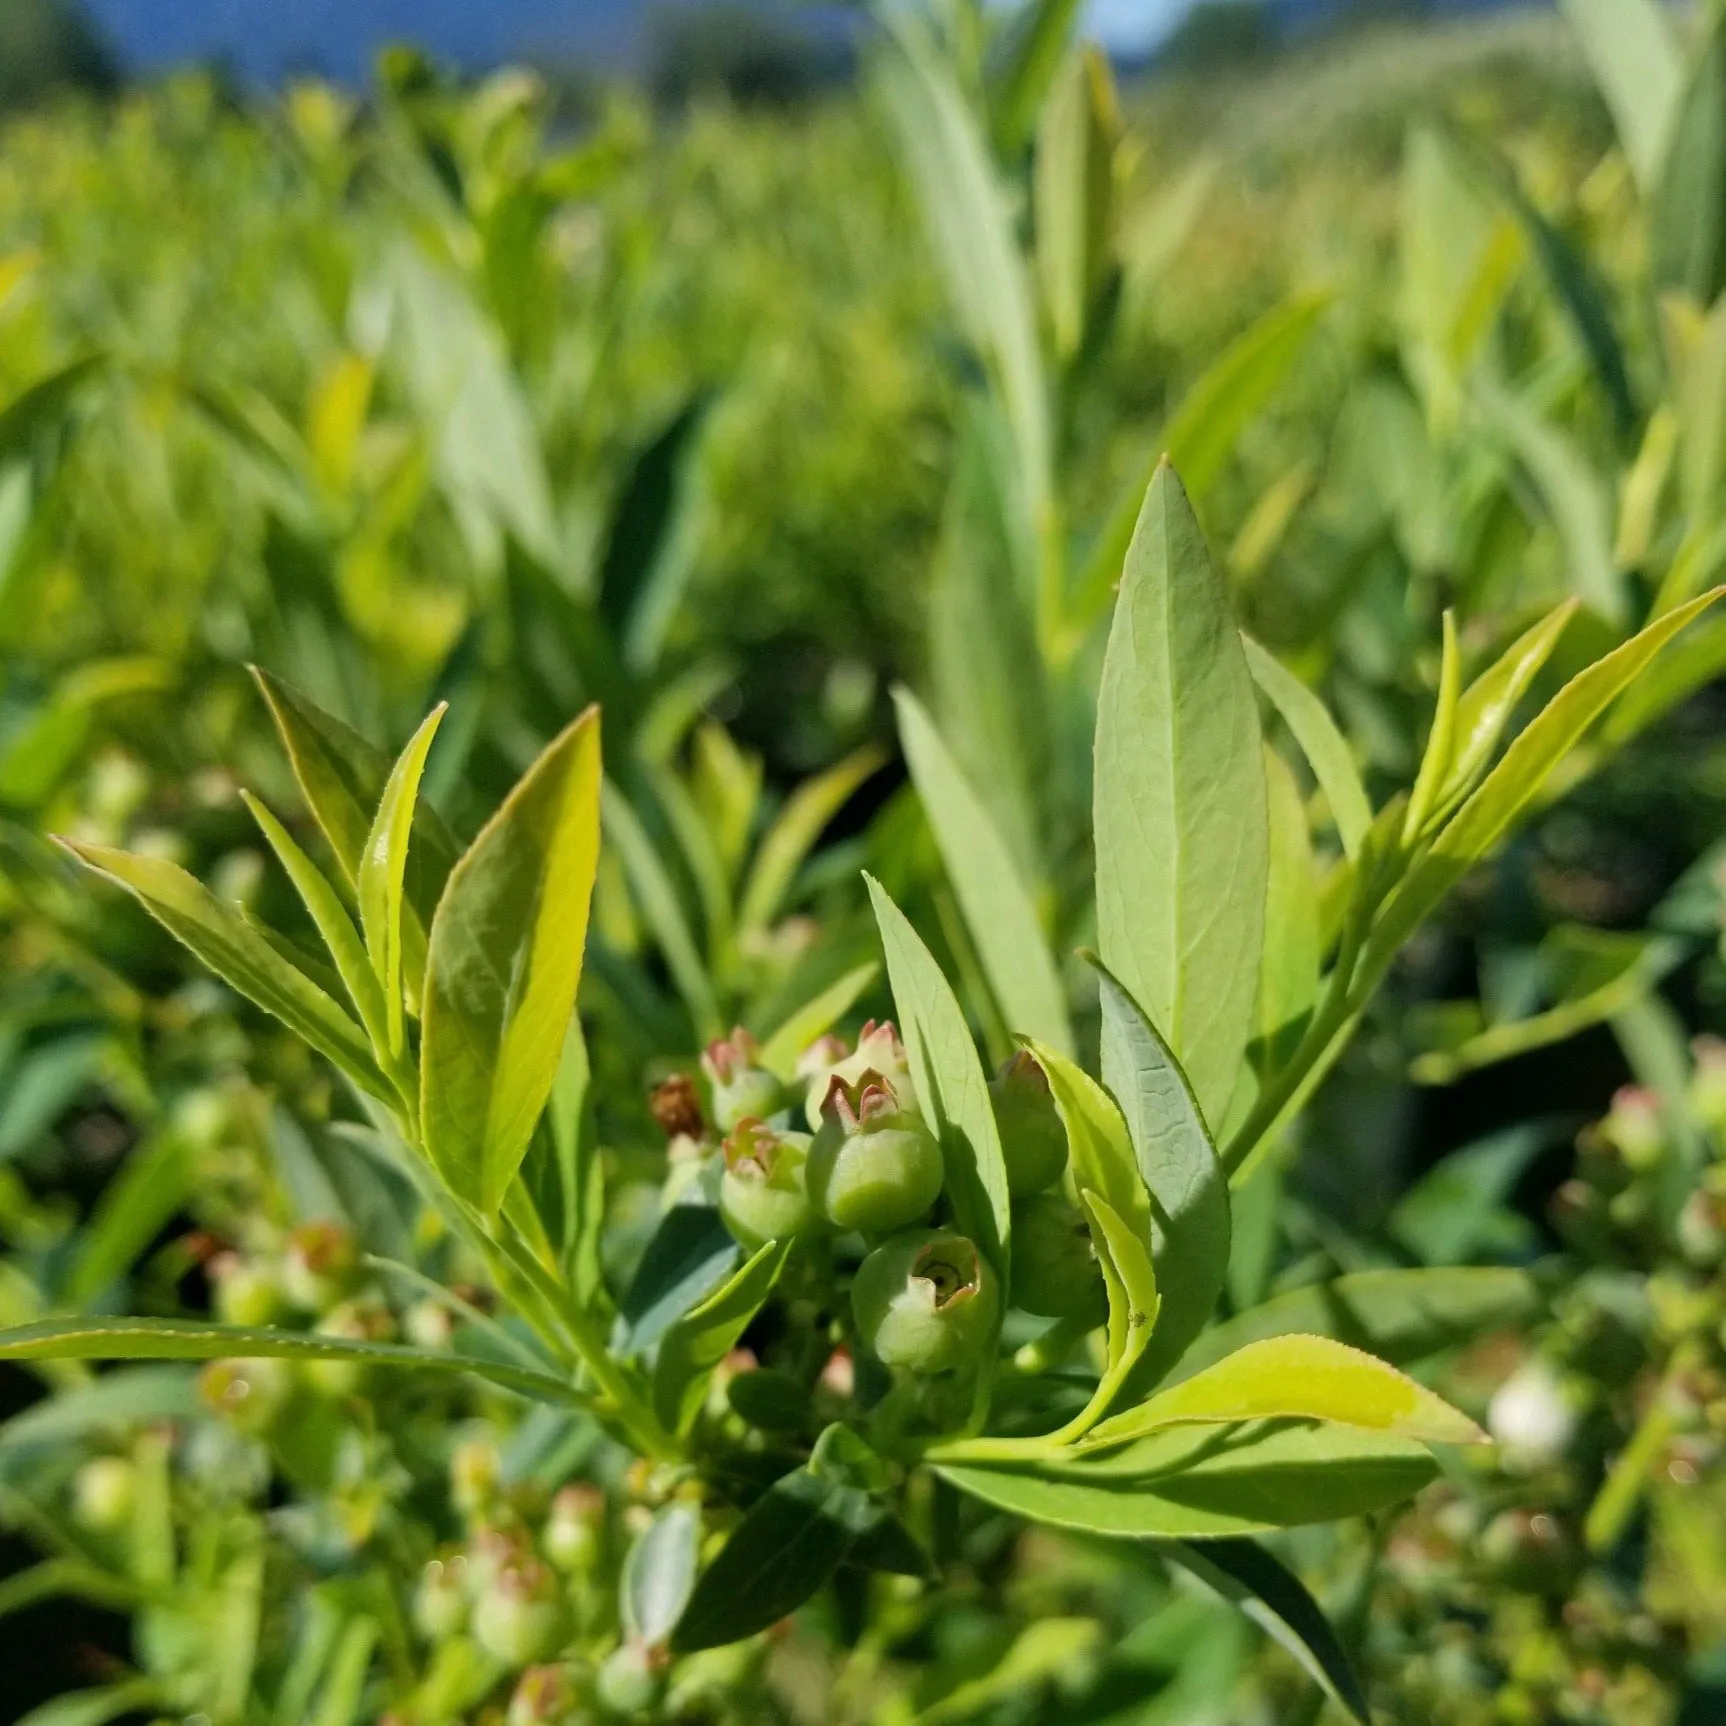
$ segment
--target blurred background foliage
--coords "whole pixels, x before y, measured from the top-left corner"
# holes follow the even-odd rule
[[[202,1264],[259,1214],[288,1229],[339,1143],[327,1078],[111,900],[74,891],[44,840],[57,831],[173,854],[232,897],[285,910],[234,788],[293,803],[247,663],[258,662],[391,750],[435,698],[453,702],[427,788],[465,830],[587,698],[603,700],[612,791],[585,1011],[625,1253],[664,1171],[646,1088],[738,1017],[763,1034],[827,986],[841,1016],[883,1004],[855,876],[866,859],[940,946],[992,1048],[1006,1032],[989,954],[975,950],[899,757],[893,686],[926,698],[1020,860],[1057,952],[1087,940],[1088,724],[1121,507],[1172,448],[1249,630],[1339,711],[1376,795],[1414,777],[1449,607],[1474,665],[1568,595],[1585,605],[1553,668],[1562,674],[1715,578],[1722,556],[1722,256],[1671,235],[1719,231],[1720,165],[1704,151],[1678,216],[1637,116],[1555,12],[1437,21],[1375,6],[1289,48],[1276,7],[1206,4],[1132,77],[1053,54],[956,3],[924,58],[737,8],[662,12],[634,79],[561,61],[464,80],[408,47],[388,50],[363,90],[304,77],[265,91],[217,68],[127,83],[96,31],[60,0],[0,6],[0,941],[0,1316],[13,1323],[55,1303],[169,1312],[209,1300]],[[1424,937],[1243,1224],[1233,1305],[1391,1263],[1541,1263],[1552,1312],[1450,1364],[1454,1393],[1500,1410],[1501,1472],[1448,1481],[1398,1526],[1298,1543],[1397,1720],[1700,1721],[1717,1691],[1726,1581],[1699,1527],[1720,1527],[1719,1052],[1690,1035],[1726,1029],[1720,938],[1726,634],[1714,623],[1574,789]],[[1041,1618],[1104,1626],[1112,1662],[1060,1719],[1312,1719],[1293,1667],[1138,1560],[1033,1537],[1019,1553],[979,1552],[969,1603],[893,1644],[920,1679],[918,1719],[1026,1719],[1038,1686],[1092,1641],[1012,1644]],[[1720,38],[1705,7],[1673,24],[1675,135],[1718,133]],[[14,1478],[0,1427],[0,1513],[40,1549],[68,1470]],[[340,1576],[373,1528],[361,1514],[294,1548],[310,1574]],[[825,1657],[784,1656],[776,1707],[813,1719]],[[92,1675],[63,1664],[19,1683],[34,1698]],[[1073,250],[1056,252],[1057,214],[1091,198]],[[124,1631],[90,1619],[78,1636],[123,1655]],[[1081,1029],[1091,1004],[1065,964],[1060,977]],[[0,1619],[10,1650],[42,1619]]]

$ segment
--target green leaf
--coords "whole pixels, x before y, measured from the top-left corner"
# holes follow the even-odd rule
[[[1234,1090],[1252,1019],[1260,963],[1268,860],[1266,796],[1257,706],[1241,640],[1180,481],[1165,463],[1151,484],[1127,560],[1104,663],[1096,729],[1094,802],[1099,943],[1103,960],[1158,1027],[1188,1075],[1206,1120],[1221,1121]]]
[[[1126,1401],[1155,1382],[1178,1360],[1210,1318],[1227,1273],[1230,1239],[1228,1184],[1194,1096],[1177,1061],[1146,1016],[1104,967],[1097,965],[1103,1011],[1102,1060],[1104,1079],[1127,1121],[1139,1172],[1151,1199],[1151,1254],[1162,1299],[1156,1326],[1146,1350],[1119,1394]]]
[[[703,1204],[678,1204],[665,1212],[648,1244],[619,1306],[623,1332],[616,1345],[617,1352],[632,1354],[648,1349],[685,1315],[699,1306],[729,1279],[742,1254],[715,1207]]]
[[[599,845],[600,743],[598,709],[590,709],[545,749],[452,872],[431,927],[422,1018],[421,1065],[421,1130],[426,1154],[453,1192],[489,1217],[500,1209],[556,1076],[577,990]]]
[[[1051,85],[1063,63],[1080,8],[1080,0],[1035,0],[1012,22],[1014,37],[994,104],[996,141],[1003,158],[1011,159],[1031,141]]]
[[[1680,54],[1658,0],[1560,0],[1561,8],[1577,36],[1618,131],[1622,146],[1638,183],[1645,194],[1655,185],[1682,92],[1683,70]]]
[[[1254,1420],[1291,1418],[1330,1421],[1428,1443],[1464,1444],[1486,1441],[1474,1422],[1395,1368],[1355,1348],[1322,1336],[1286,1335],[1249,1344],[1204,1371],[1158,1393],[1143,1404],[1097,1426],[1080,1444],[1086,1451],[1132,1441],[1163,1426],[1188,1423],[1225,1424]]]
[[[973,1717],[1006,1701],[1021,1705],[1038,1688],[1065,1677],[1098,1648],[1106,1632],[1096,1619],[1077,1617],[1045,1617],[1030,1622],[988,1671],[960,1683],[915,1715],[914,1726],[944,1726]]]
[[[1453,613],[1447,608],[1443,614],[1443,646],[1438,694],[1433,722],[1404,818],[1402,842],[1405,847],[1412,845],[1425,827],[1450,768],[1453,753],[1456,716],[1461,690],[1460,656]]]
[[[737,1641],[765,1630],[809,1600],[828,1580],[860,1540],[879,1525],[887,1513],[866,1492],[828,1472],[816,1472],[813,1465],[783,1476],[751,1507],[699,1581],[670,1641],[674,1652],[688,1653]]]
[[[1055,1472],[937,1463],[937,1472],[962,1491],[1029,1520],[1117,1538],[1208,1539],[1257,1533],[1366,1513],[1410,1496],[1431,1479],[1437,1468],[1424,1447],[1390,1437],[1332,1425],[1270,1423],[1243,1428],[1177,1428],[1140,1441],[1122,1462],[1075,1464]]]
[[[1292,772],[1277,753],[1266,746],[1265,763],[1269,818],[1269,841],[1264,944],[1257,995],[1255,1038],[1261,1071],[1274,1071],[1292,1054],[1316,1000],[1320,964],[1319,893],[1305,807]]]
[[[1513,742],[1498,764],[1463,804],[1389,900],[1361,961],[1364,976],[1380,977],[1403,942],[1475,862],[1484,856],[1535,800],[1550,775],[1615,698],[1639,677],[1665,645],[1726,590],[1716,589],[1650,623],[1643,631],[1575,676]]]
[[[948,1192],[959,1228],[970,1237],[1004,1280],[1008,1262],[1010,1211],[1006,1171],[985,1074],[963,1014],[941,970],[904,915],[877,881],[865,875],[884,949],[893,996],[906,1046],[918,1103],[942,1147]]]
[[[770,1295],[790,1254],[791,1241],[776,1241],[762,1246],[719,1288],[667,1329],[659,1344],[652,1380],[655,1412],[669,1431],[685,1432],[698,1411],[711,1373],[734,1347]]]
[[[989,983],[1009,1029],[1038,1039],[1068,1057],[1075,1051],[1062,982],[1029,890],[986,809],[955,762],[928,713],[909,691],[900,686],[894,692],[902,743],[910,771]]]
[[[384,995],[360,935],[335,890],[269,809],[248,791],[239,793],[267,839],[313,920],[380,1061],[389,1048],[389,1018]]]
[[[448,705],[441,702],[425,719],[391,770],[369,831],[358,869],[357,894],[366,944],[385,999],[387,1018],[387,1049],[390,1057],[398,1060],[405,1054],[404,993],[404,901],[405,879],[415,806],[427,755]]]
[[[701,1520],[699,1509],[687,1504],[674,1504],[659,1513],[633,1544],[624,1564],[620,1587],[623,1627],[629,1639],[653,1647],[663,1646],[688,1604],[695,1583],[700,1554]]]
[[[169,1130],[129,1154],[120,1169],[104,1189],[93,1215],[75,1237],[75,1258],[63,1292],[64,1303],[81,1308],[112,1289],[186,1201],[194,1179],[193,1158],[183,1139]]]
[[[1097,1192],[1081,1191],[1080,1198],[1108,1287],[1110,1306],[1109,1339],[1109,1368],[1116,1369],[1124,1361],[1133,1364],[1153,1335],[1161,1303],[1154,1270],[1143,1235],[1129,1227]]]
[[[1094,45],[1077,47],[1057,74],[1039,122],[1032,187],[1035,222],[1035,260],[1056,353],[1065,364],[1079,353],[1111,263],[1115,186],[1115,153],[1119,123],[1108,61]]]
[[[742,931],[766,929],[782,913],[800,867],[831,820],[862,783],[874,775],[886,761],[885,752],[872,744],[857,751],[798,787],[763,837],[743,893],[739,916]]]
[[[1535,1281],[1526,1271],[1505,1267],[1390,1269],[1360,1272],[1285,1293],[1206,1332],[1170,1371],[1168,1382],[1176,1385],[1256,1340],[1298,1334],[1321,1334],[1355,1346],[1397,1366],[1410,1366],[1494,1330],[1526,1325],[1545,1305]]]
[[[810,1044],[830,1030],[874,982],[881,966],[872,960],[851,969],[786,1018],[762,1045],[761,1060],[765,1067],[787,1081],[794,1076],[797,1060]]]
[[[1471,682],[1460,698],[1454,723],[1450,765],[1441,792],[1441,806],[1447,808],[1469,791],[1492,757],[1508,723],[1581,604],[1574,597],[1560,605],[1514,641],[1493,665]]]
[[[260,935],[184,870],[166,860],[68,840],[61,842],[86,864],[135,894],[148,912],[224,981],[281,1021],[350,1076],[363,1090],[387,1102],[393,1089],[375,1063],[364,1030],[339,1005],[278,954]]]
[[[1241,1539],[1225,1539],[1198,1544],[1170,1543],[1165,1553],[1229,1600],[1295,1658],[1332,1699],[1366,1726],[1370,1726],[1370,1713],[1360,1682],[1328,1619],[1299,1579],[1257,1543]]]
[[[150,1359],[187,1360],[268,1358],[357,1361],[363,1364],[437,1372],[468,1372],[532,1400],[581,1406],[586,1398],[567,1381],[511,1363],[393,1344],[353,1340],[314,1333],[153,1318],[61,1318],[0,1330],[0,1360],[73,1359],[121,1360]]]
[[[1712,307],[1726,284],[1726,29],[1716,20],[1706,47],[1694,66],[1672,122],[1671,136],[1649,201],[1648,234],[1651,273],[1656,287],[1683,292],[1700,308]]]
[[[1372,824],[1373,813],[1349,747],[1321,700],[1257,642],[1243,635],[1243,643],[1253,679],[1280,714],[1304,754],[1327,799],[1346,855],[1353,860]]]
[[[178,1365],[119,1368],[33,1404],[0,1424],[0,1466],[33,1450],[65,1448],[96,1433],[192,1419],[201,1407],[191,1373]]]
[[[53,1698],[19,1717],[16,1726],[103,1726],[124,1716],[147,1712],[157,1707],[163,1700],[161,1688],[154,1678],[138,1677],[111,1685],[67,1693]]]
[[[1404,1193],[1387,1220],[1386,1233],[1425,1265],[1456,1265],[1499,1240],[1514,1189],[1536,1154],[1555,1136],[1550,1124],[1530,1123],[1499,1131],[1447,1155]]]

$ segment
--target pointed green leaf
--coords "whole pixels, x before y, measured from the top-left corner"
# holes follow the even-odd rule
[[[623,1568],[620,1591],[624,1632],[633,1641],[652,1647],[662,1647],[689,1602],[698,1569],[701,1537],[701,1513],[696,1506],[675,1503],[660,1512],[632,1545]]]
[[[1483,1443],[1485,1436],[1474,1422],[1395,1368],[1357,1349],[1322,1336],[1290,1335],[1252,1343],[1200,1373],[1158,1393],[1143,1404],[1099,1425],[1081,1442],[1084,1450],[1114,1446],[1175,1423],[1230,1424],[1242,1421],[1291,1418],[1330,1421],[1428,1443]]]
[[[1370,1712],[1358,1678],[1325,1614],[1298,1578],[1260,1545],[1245,1539],[1224,1539],[1201,1544],[1171,1543],[1164,1552],[1230,1601],[1296,1659],[1329,1696],[1365,1726],[1370,1726]]]
[[[1209,1539],[1250,1534],[1362,1514],[1410,1496],[1432,1479],[1437,1469],[1424,1447],[1388,1436],[1332,1425],[1265,1423],[1242,1428],[1176,1428],[1140,1441],[1119,1473],[1108,1461],[1036,1470],[937,1463],[937,1472],[965,1493],[1030,1520],[1117,1538]]]
[[[1648,205],[1649,268],[1657,288],[1683,292],[1700,308],[1712,307],[1726,284],[1726,28],[1716,18],[1704,50],[1694,64],[1671,123],[1671,134]]]
[[[283,866],[316,927],[380,1060],[389,1048],[388,1019],[383,993],[357,929],[335,890],[269,809],[248,791],[242,790],[241,796]]]
[[[1269,817],[1269,862],[1266,893],[1265,938],[1258,989],[1255,1032],[1260,1071],[1273,1071],[1293,1052],[1316,999],[1321,951],[1318,884],[1305,808],[1293,775],[1281,756],[1267,746],[1265,756]]]
[[[1682,91],[1684,67],[1659,0],[1559,0],[1563,11],[1576,35],[1614,121],[1623,148],[1638,184],[1645,194],[1654,186],[1665,153]]]
[[[886,958],[889,978],[920,1109],[942,1146],[948,1191],[959,1228],[974,1241],[1004,1278],[1010,1230],[1010,1209],[1005,1166],[984,1071],[964,1015],[938,965],[904,915],[877,881],[865,874]]]
[[[454,1193],[489,1216],[500,1208],[556,1077],[580,976],[589,905],[598,858],[601,767],[598,711],[590,708],[545,749],[453,870],[433,922],[429,944],[421,1048],[421,1131],[427,1155]]]
[[[1227,1181],[1194,1096],[1177,1061],[1146,1016],[1105,967],[1097,965],[1103,1012],[1102,1061],[1104,1078],[1128,1125],[1139,1171],[1151,1198],[1151,1256],[1162,1298],[1157,1323],[1147,1348],[1117,1398],[1128,1402],[1157,1380],[1177,1361],[1209,1319],[1226,1277],[1230,1243],[1230,1213]]]
[[[848,971],[785,1019],[762,1045],[761,1065],[788,1081],[794,1076],[797,1060],[814,1041],[825,1034],[857,1001],[879,973],[879,963],[871,960]]]
[[[1082,45],[1071,54],[1055,78],[1038,127],[1033,179],[1036,266],[1056,352],[1063,363],[1070,362],[1081,349],[1092,309],[1106,279],[1112,252],[1115,184],[1115,151],[1119,124],[1108,61],[1094,45]]]
[[[1242,636],[1252,677],[1288,726],[1324,792],[1346,855],[1353,860],[1372,824],[1373,813],[1349,747],[1321,700],[1253,639]]]
[[[1095,821],[1099,942],[1103,960],[1150,1017],[1184,1067],[1206,1119],[1221,1121],[1234,1089],[1252,1018],[1262,944],[1268,845],[1266,799],[1257,706],[1241,640],[1180,481],[1165,464],[1151,484],[1128,557],[1104,663],[1096,732]]]
[[[387,1015],[387,1046],[390,1057],[398,1059],[405,1053],[404,993],[404,884],[418,790],[427,755],[448,704],[440,703],[421,725],[391,770],[369,831],[358,869],[357,894],[366,944],[384,996]]]
[[[583,1404],[584,1396],[566,1381],[513,1363],[448,1352],[426,1351],[403,1345],[345,1339],[316,1333],[150,1318],[53,1319],[0,1331],[0,1360],[73,1359],[116,1360],[154,1359],[191,1360],[267,1358],[356,1361],[365,1364],[440,1372],[469,1372],[532,1400],[575,1405]]]
[[[1110,1306],[1109,1335],[1109,1367],[1114,1368],[1123,1360],[1140,1355],[1154,1333],[1161,1302],[1155,1275],[1143,1234],[1133,1229],[1095,1191],[1081,1190],[1080,1199],[1107,1283]]]
[[[987,811],[948,750],[928,713],[910,692],[902,687],[894,691],[902,743],[913,779],[988,981],[1009,1029],[1039,1039],[1068,1057],[1075,1051],[1062,982],[1028,889]]]
[[[285,959],[234,910],[220,901],[190,874],[166,860],[73,841],[61,841],[83,862],[133,893],[148,912],[224,981],[282,1022],[348,1074],[364,1091],[387,1102],[393,1098],[392,1088],[376,1064],[363,1029],[335,1001]]]
[[[1461,691],[1460,655],[1453,612],[1446,608],[1442,618],[1443,644],[1439,686],[1433,722],[1403,823],[1403,846],[1410,846],[1422,832],[1450,769],[1453,754],[1457,709]]]

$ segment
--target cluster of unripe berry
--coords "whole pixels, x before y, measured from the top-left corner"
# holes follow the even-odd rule
[[[798,1082],[788,1086],[762,1064],[759,1046],[743,1029],[709,1046],[701,1061],[709,1088],[711,1132],[693,1088],[684,1080],[660,1095],[660,1118],[706,1147],[690,1178],[717,1171],[717,1205],[730,1231],[747,1250],[783,1240],[850,1239],[866,1249],[850,1285],[856,1337],[886,1368],[901,1374],[946,1374],[973,1366],[996,1328],[1004,1301],[995,1266],[941,1215],[945,1176],[942,1149],[920,1111],[905,1050],[892,1024],[869,1022],[852,1050],[830,1037],[812,1046],[798,1066]],[[989,1086],[1013,1202],[1012,1276],[1005,1302],[1039,1317],[1101,1323],[1106,1309],[1103,1288],[1083,1218],[1058,1188],[1068,1159],[1066,1134],[1041,1067],[1022,1051],[1005,1064]]]

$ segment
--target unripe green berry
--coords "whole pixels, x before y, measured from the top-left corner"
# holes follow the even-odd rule
[[[819,1130],[834,1078],[843,1079],[848,1089],[855,1090],[868,1072],[885,1082],[906,1111],[916,1111],[917,1101],[905,1049],[892,1021],[869,1021],[863,1026],[855,1050],[847,1055],[837,1039],[825,1040],[808,1051],[809,1058],[825,1053],[827,1060],[809,1059],[807,1065],[800,1063],[799,1072],[808,1071],[810,1081],[805,1103],[806,1117],[811,1130]]]
[[[109,1533],[125,1525],[130,1518],[135,1497],[136,1471],[130,1459],[114,1456],[95,1458],[80,1468],[73,1482],[74,1516],[81,1526],[94,1532]]]
[[[210,1362],[199,1375],[199,1391],[207,1406],[230,1422],[236,1430],[253,1437],[268,1432],[293,1394],[294,1377],[288,1362],[279,1358],[263,1357],[244,1360],[223,1359]]]
[[[415,1628],[427,1642],[437,1646],[460,1632],[467,1620],[469,1605],[464,1561],[459,1555],[446,1559],[433,1559],[425,1566],[413,1599],[412,1611]]]
[[[597,1488],[581,1483],[562,1488],[554,1499],[542,1535],[542,1548],[552,1564],[566,1574],[587,1574],[596,1568],[602,1555],[605,1523],[605,1499]]]
[[[498,1494],[502,1465],[498,1446],[490,1437],[477,1437],[463,1441],[452,1451],[450,1461],[450,1494],[455,1507],[465,1518],[479,1518],[489,1509]]]
[[[1014,1197],[1041,1192],[1060,1178],[1068,1159],[1067,1135],[1042,1067],[1027,1051],[1020,1050],[1005,1063],[990,1084],[989,1089],[1006,1168],[1009,1191]]]
[[[714,1122],[723,1134],[731,1131],[747,1118],[765,1119],[785,1106],[785,1088],[779,1078],[760,1064],[761,1049],[755,1039],[741,1027],[735,1028],[730,1037],[710,1043],[700,1061],[711,1086]]]
[[[475,1639],[488,1654],[514,1668],[544,1660],[555,1652],[567,1635],[569,1615],[554,1573],[542,1561],[529,1557],[502,1568],[478,1599],[473,1611],[472,1628]]]
[[[248,1327],[266,1326],[276,1321],[283,1304],[281,1282],[272,1268],[236,1253],[222,1253],[209,1266],[214,1285],[214,1304],[218,1317],[226,1323]]]
[[[820,1128],[809,1154],[807,1177],[810,1196],[823,1214],[840,1229],[878,1233],[900,1228],[923,1217],[939,1195],[944,1178],[940,1149],[918,1115],[902,1107],[892,1088],[875,1072],[865,1072],[853,1088],[837,1076],[831,1082]]]
[[[868,1256],[858,1270],[852,1286],[853,1313],[860,1338],[887,1367],[925,1375],[976,1365],[996,1325],[999,1302],[994,1274],[967,1237],[944,1231],[918,1230],[894,1237]]]
[[[630,1642],[618,1647],[600,1666],[596,1681],[596,1698],[609,1713],[627,1718],[635,1718],[649,1713],[656,1708],[665,1690],[665,1660],[662,1654],[641,1644]]]
[[[1103,1320],[1107,1311],[1106,1294],[1088,1230],[1080,1213],[1059,1194],[1040,1193],[1014,1201],[1012,1216],[1011,1304],[1026,1312],[1050,1318]]]
[[[357,1248],[350,1232],[338,1223],[321,1221],[300,1225],[289,1234],[281,1279],[290,1304],[307,1312],[322,1312],[340,1300],[352,1285],[358,1262]]]
[[[720,1183],[719,1207],[726,1224],[741,1243],[752,1250],[772,1240],[789,1238],[805,1231],[814,1219],[805,1178],[810,1140],[803,1134],[777,1132],[753,1117],[740,1121],[722,1147],[724,1170]]]

